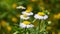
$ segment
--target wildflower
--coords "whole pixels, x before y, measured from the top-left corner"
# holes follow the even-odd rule
[[[41,12],[37,12],[39,13],[35,14],[34,18],[37,19],[44,19],[44,20],[48,18],[47,14],[46,16],[45,13]]]
[[[1,22],[1,26],[5,27],[7,22],[3,20]]]
[[[28,17],[25,13],[24,15],[20,15],[21,20],[22,19],[25,19],[26,20],[30,18],[31,17]]]
[[[15,3],[14,4],[13,2],[12,7],[14,10],[17,6],[17,4]]]
[[[22,14],[26,14],[28,16],[33,15],[32,10],[32,6],[28,5],[26,11],[23,11]]]
[[[6,28],[8,31],[9,33],[12,29],[11,26],[7,26],[7,28]]]
[[[22,6],[19,6],[15,8],[19,9],[26,9],[26,8]]]
[[[33,15],[33,13],[31,11],[27,10],[25,11],[23,11],[22,14],[26,14],[28,16]]]
[[[12,17],[12,21],[15,22],[19,21],[18,20],[16,17]]]
[[[54,19],[60,19],[60,14],[56,14],[52,17],[54,17]]]
[[[28,21],[25,21],[22,23],[20,23],[20,27],[23,28],[31,28],[35,26],[33,25]]]

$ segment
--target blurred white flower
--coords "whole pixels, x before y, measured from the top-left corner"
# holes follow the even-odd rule
[[[18,6],[18,7],[15,8],[17,9],[26,9],[26,8],[22,6]]]
[[[27,14],[25,15],[29,16],[34,14],[31,12],[27,12],[23,11],[22,14]]]
[[[20,27],[23,28],[31,28],[35,26],[31,24],[29,24],[27,25],[23,23],[20,23]]]
[[[29,23],[31,22],[27,21],[22,22],[24,23],[20,23],[20,27],[23,28],[31,28],[35,26]]]
[[[48,16],[41,12],[39,13],[34,15],[34,18],[37,19],[42,19],[40,20],[44,19],[44,20],[48,18]]]
[[[29,17],[24,14],[25,15],[20,15],[21,20],[22,19],[25,19],[26,20],[30,18],[31,17]]]

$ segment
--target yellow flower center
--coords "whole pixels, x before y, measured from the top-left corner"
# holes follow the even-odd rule
[[[38,12],[37,14],[40,16],[44,16],[45,15],[44,12]]]
[[[25,12],[30,13],[31,11],[30,10],[26,10]]]
[[[27,21],[22,22],[27,25],[30,24],[30,23],[31,22]]]
[[[27,8],[26,12],[28,12],[28,13],[32,11],[32,6],[28,5]]]
[[[25,14],[22,15],[26,18],[28,16]]]

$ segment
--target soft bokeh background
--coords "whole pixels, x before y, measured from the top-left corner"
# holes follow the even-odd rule
[[[26,10],[27,9],[22,10],[20,9],[16,9],[17,6],[22,6],[26,7],[30,5],[31,7],[32,5],[33,11],[31,12],[35,13],[41,11],[47,10],[50,14],[48,20],[46,20],[51,22],[52,23],[48,25],[46,29],[47,32],[48,30],[49,34],[60,34],[60,0],[0,0],[0,34],[6,34],[4,33],[9,34],[11,34],[15,32],[16,31],[20,31],[19,26],[14,25],[17,24],[19,25],[20,20],[20,16],[21,12]],[[33,24],[36,25],[36,23]]]

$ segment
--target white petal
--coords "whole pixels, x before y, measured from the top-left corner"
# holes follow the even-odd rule
[[[39,19],[44,19],[43,16],[39,16]]]
[[[32,11],[31,13],[30,11],[30,15],[33,15]]]
[[[27,28],[30,28],[30,25],[27,25]]]
[[[39,19],[39,17],[36,13],[34,16],[35,19]]]
[[[28,27],[26,28],[31,28],[35,26],[31,24],[26,26]]]
[[[44,19],[47,19],[49,17],[46,15],[45,14]]]
[[[20,27],[22,28],[26,28],[26,25],[22,23],[20,23]]]
[[[30,25],[31,28],[35,26],[31,24]]]
[[[27,14],[25,15],[29,16],[34,14],[32,12],[28,13],[24,11],[23,10],[22,14]]]

